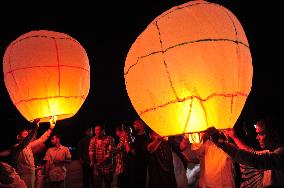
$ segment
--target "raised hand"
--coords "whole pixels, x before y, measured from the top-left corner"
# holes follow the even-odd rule
[[[216,143],[218,142],[219,137],[220,133],[219,132],[216,128],[212,126],[213,127],[209,127],[206,131],[206,135],[207,133],[208,137],[210,137],[213,142]]]
[[[50,125],[50,129],[53,129],[55,126],[57,118],[57,116],[50,116],[49,119]]]
[[[37,124],[35,125],[39,126],[40,118],[35,118],[37,119],[34,119],[32,123]]]

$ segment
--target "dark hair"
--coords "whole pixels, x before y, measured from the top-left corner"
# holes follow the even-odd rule
[[[126,126],[123,124],[119,125],[117,128],[117,130],[122,131],[122,130],[126,130]]]
[[[16,131],[16,135],[20,135],[23,131],[28,131],[30,130],[26,127],[21,127],[22,128],[18,128]]]
[[[62,135],[61,134],[57,132],[53,132],[50,136],[51,139],[53,136],[54,136],[60,139],[61,140],[62,139]]]
[[[95,128],[96,127],[100,127],[102,129],[100,130],[105,130],[105,128],[103,124],[97,123],[96,123],[94,127]]]
[[[282,121],[281,120],[281,116],[278,114],[275,114],[264,117],[257,122],[257,125],[261,127],[265,130],[267,134],[275,140],[279,141],[283,143],[284,139],[284,125]]]

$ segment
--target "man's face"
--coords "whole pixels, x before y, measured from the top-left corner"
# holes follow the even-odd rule
[[[90,128],[86,130],[85,133],[87,136],[91,136],[93,133],[93,132],[92,128]]]
[[[118,129],[116,129],[116,136],[119,137],[121,136],[121,131]]]
[[[95,134],[97,137],[101,137],[103,133],[103,129],[102,131],[100,126],[96,126],[95,129]]]
[[[28,132],[29,131],[25,130],[21,132],[21,136],[22,138],[26,138],[28,136]]]
[[[20,141],[24,140],[24,137],[25,139],[28,135],[30,133],[26,130],[23,130],[17,137],[18,140]]]
[[[54,147],[57,143],[58,141],[58,139],[56,136],[52,136],[51,139],[51,143]]]
[[[135,120],[137,121],[134,121],[133,126],[135,131],[138,132],[142,129],[143,129],[142,121],[141,123],[139,120]]]
[[[267,134],[267,130],[266,130],[265,126],[261,126],[257,124],[256,127],[256,131],[257,135],[256,139],[257,139],[259,143],[261,148],[263,149],[267,149],[271,148],[272,145],[273,147],[273,143],[271,143],[271,140]]]

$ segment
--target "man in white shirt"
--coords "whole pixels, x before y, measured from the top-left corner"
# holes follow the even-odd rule
[[[46,165],[45,167],[47,178],[49,182],[50,188],[54,188],[65,187],[66,168],[64,164],[72,162],[71,161],[71,154],[68,148],[62,145],[61,146],[60,140],[61,136],[60,135],[55,133],[51,137],[51,141],[52,147],[47,150],[45,155],[44,160],[46,160]]]

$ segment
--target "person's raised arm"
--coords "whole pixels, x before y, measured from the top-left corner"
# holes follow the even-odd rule
[[[56,124],[56,118],[57,120],[56,116],[51,116],[49,120],[50,124],[50,126],[48,130],[46,131],[45,132],[41,137],[32,142],[31,143],[31,147],[34,147],[45,142],[50,136]]]
[[[232,138],[235,143],[239,149],[242,149],[248,151],[252,151],[253,149],[245,144],[245,143],[236,136],[234,129],[227,129],[229,130],[225,130],[224,132],[226,136]]]
[[[31,143],[31,142],[36,136],[38,130],[40,119],[38,118],[34,120],[33,120],[32,124],[33,126],[32,130],[29,133],[27,137],[25,137],[23,141],[17,145],[11,148],[11,152],[12,158],[17,158],[18,154],[29,144]]]

